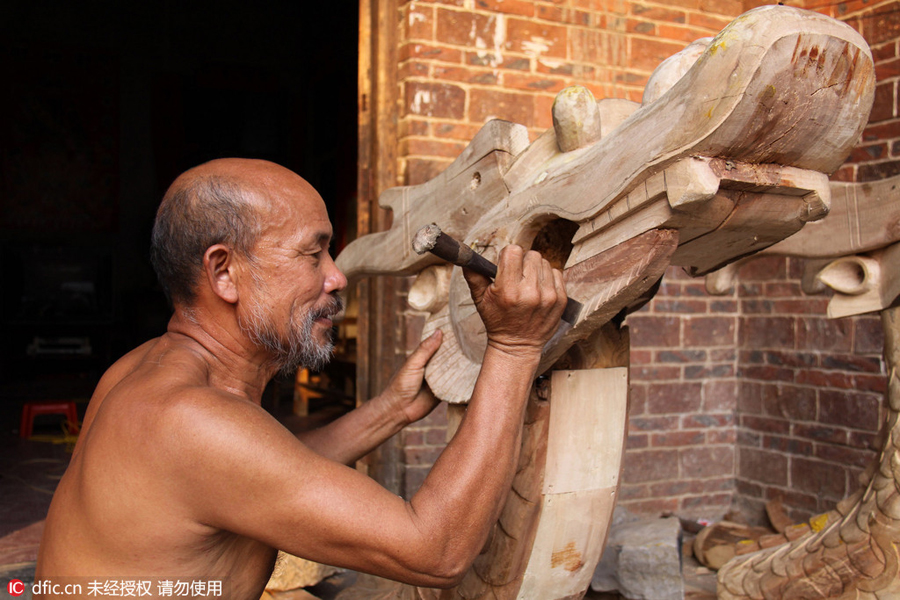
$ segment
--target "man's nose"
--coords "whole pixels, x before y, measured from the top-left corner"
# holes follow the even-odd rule
[[[333,259],[329,256],[328,263],[329,270],[327,275],[325,284],[327,293],[338,292],[346,288],[348,281],[346,277],[336,265]]]

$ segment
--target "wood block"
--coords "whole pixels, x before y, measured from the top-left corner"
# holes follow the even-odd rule
[[[547,466],[544,478],[544,494],[554,494],[610,488],[617,486],[624,446],[627,412],[628,372],[626,367],[580,371],[553,371],[551,377],[552,397],[551,401],[549,442],[547,454]]]
[[[751,527],[743,524],[727,521],[721,521],[704,528],[696,537],[693,543],[694,555],[700,563],[712,569],[718,569],[739,552],[739,546],[742,553],[746,553],[751,546],[742,543],[748,539],[754,542],[758,548],[758,541],[762,537],[771,533],[768,529],[757,527]]]
[[[277,592],[297,589],[311,586],[336,573],[339,569],[297,557],[283,552],[279,552],[279,557],[274,571],[265,589],[270,592]]]
[[[614,507],[616,494],[615,487],[602,490],[591,490],[559,494],[549,494],[544,496],[541,509],[541,520],[531,556],[517,598],[521,600],[546,600],[558,598],[580,597],[588,587],[594,570],[600,558]]]
[[[781,500],[773,500],[766,503],[765,510],[772,528],[777,532],[780,533],[793,524],[793,521],[790,519],[785,511]]]

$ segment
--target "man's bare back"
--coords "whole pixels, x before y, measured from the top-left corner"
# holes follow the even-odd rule
[[[166,334],[137,348],[113,365],[98,384],[69,467],[52,501],[36,569],[37,581],[80,583],[83,598],[110,595],[90,592],[89,583],[106,580],[151,582],[142,597],[167,595],[161,584],[182,581],[220,584],[219,593],[192,593],[200,596],[256,600],[270,575],[278,549],[317,562],[363,571],[425,587],[448,587],[458,583],[484,544],[509,489],[518,459],[525,406],[544,343],[555,331],[567,299],[561,274],[537,254],[512,245],[502,250],[495,282],[467,271],[465,275],[488,336],[483,365],[464,420],[418,492],[407,502],[349,466],[407,425],[427,416],[438,402],[423,383],[425,366],[441,344],[440,333],[423,340],[381,394],[325,427],[295,437],[259,406],[264,388],[278,370],[294,371],[299,364],[321,365],[330,355],[332,319],[341,306],[336,294],[348,284],[328,253],[332,230],[322,198],[298,175],[265,161],[230,159],[210,162],[183,174],[166,193],[154,229],[154,265],[175,306]]]
[[[204,410],[214,410],[208,421],[231,420],[240,424],[247,412],[256,413],[263,427],[270,418],[260,407],[220,391],[215,406],[206,405],[197,395],[208,392],[208,366],[189,341],[170,334],[144,344],[118,361],[105,375],[93,396],[78,444],[49,513],[42,548],[41,564],[55,564],[53,576],[88,574],[88,580],[105,580],[123,576],[152,581],[152,590],[157,596],[159,581],[222,581],[224,597],[259,597],[274,565],[276,550],[256,541],[206,525],[186,509],[183,499],[195,493],[187,476],[192,469],[205,469],[201,460],[187,468],[172,441],[181,436],[190,436],[195,426],[201,426]],[[199,459],[215,461],[218,447],[210,447]],[[146,556],[155,557],[149,569]],[[38,571],[36,579],[49,576]],[[281,426],[272,419],[272,429]]]

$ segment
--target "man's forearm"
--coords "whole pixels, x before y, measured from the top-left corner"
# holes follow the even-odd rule
[[[525,409],[540,355],[516,357],[490,347],[486,351],[481,372],[465,416],[456,434],[435,464],[420,490],[411,501],[411,505],[422,526],[453,560],[469,562],[478,554],[499,514],[510,487],[518,460]]]
[[[406,424],[402,419],[402,415],[388,410],[380,395],[329,424],[317,429],[297,434],[298,439],[314,451],[332,460],[345,464],[351,465],[376,448],[382,443],[402,429]]]

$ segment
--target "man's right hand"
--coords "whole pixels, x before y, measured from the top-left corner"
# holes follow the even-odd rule
[[[498,263],[498,272],[494,281],[464,268],[464,275],[469,285],[473,300],[487,331],[488,345],[512,354],[527,354],[535,352],[539,355],[544,345],[556,331],[567,302],[567,297],[562,273],[556,269],[536,251],[525,251],[517,245],[509,245],[502,249]]]

